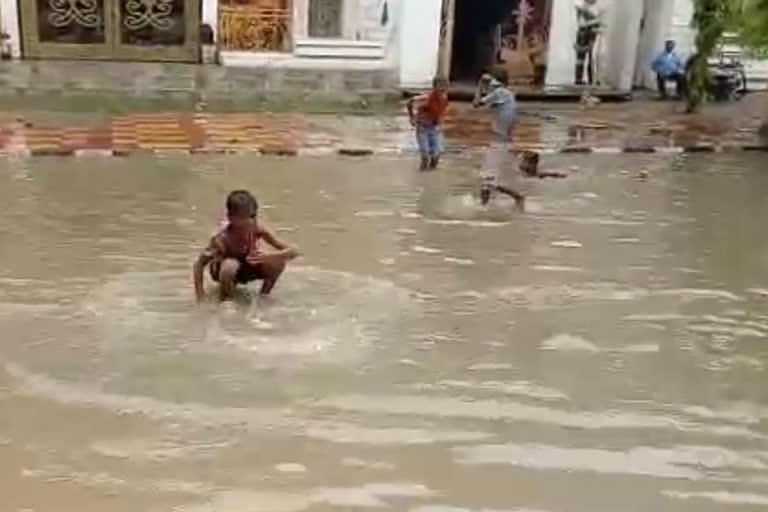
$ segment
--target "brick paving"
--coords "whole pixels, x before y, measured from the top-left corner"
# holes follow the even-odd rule
[[[198,112],[194,113],[160,113],[117,116],[89,124],[77,121],[55,122],[31,122],[19,117],[0,117],[0,153],[31,155],[126,155],[137,152],[167,152],[202,153],[247,152],[282,155],[315,155],[336,153],[353,156],[410,154],[415,151],[412,130],[404,117],[375,117],[254,113],[223,114]],[[742,103],[709,109],[707,113],[692,116],[679,113],[677,104],[644,101],[622,104],[610,104],[584,109],[574,105],[563,106],[521,104],[521,118],[514,141],[515,149],[531,149],[543,152],[653,152],[743,150],[768,150],[768,142],[757,135],[765,98],[755,95]],[[473,151],[483,147],[490,138],[488,114],[463,104],[454,104],[445,123],[446,147],[451,152]]]

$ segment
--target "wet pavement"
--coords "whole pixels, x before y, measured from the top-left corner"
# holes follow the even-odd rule
[[[768,355],[768,242],[765,236],[768,182],[763,155],[545,155],[543,166],[580,168],[567,179],[550,182],[519,180],[509,168],[502,179],[521,187],[530,198],[526,215],[499,197],[488,210],[476,206],[474,160],[449,155],[439,173],[415,173],[412,159],[283,158],[242,155],[132,155],[121,159],[7,158],[0,160],[0,437],[0,509],[15,512],[298,512],[366,510],[402,512],[759,512],[768,508],[768,396],[764,390]],[[242,186],[254,190],[262,205],[261,217],[305,254],[285,273],[270,302],[241,296],[235,304],[194,306],[190,263],[221,217],[225,192]]]
[[[391,117],[247,113],[231,114],[200,112],[196,113],[162,113],[56,120],[47,114],[19,117],[11,113],[0,117],[0,152],[40,155],[107,154],[123,155],[136,152],[179,151],[198,153],[241,152],[288,155],[315,155],[340,152],[353,155],[410,153],[416,150],[412,130],[404,117]],[[575,105],[521,103],[521,119],[515,138],[516,149],[532,149],[545,152],[612,151],[643,152],[671,150],[768,150],[768,142],[756,135],[764,110],[765,95],[754,94],[740,103],[708,107],[704,114],[686,115],[681,113],[681,105],[674,102],[645,101],[617,104],[606,104],[585,108]],[[454,103],[445,125],[447,150],[454,153],[481,149],[490,139],[488,114],[461,103]]]

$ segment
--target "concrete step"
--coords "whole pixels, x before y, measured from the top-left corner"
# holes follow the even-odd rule
[[[295,43],[294,53],[297,57],[301,57],[319,59],[323,58],[338,59],[352,59],[381,60],[385,58],[385,48],[383,43],[375,41],[361,41],[338,39],[298,39]]]

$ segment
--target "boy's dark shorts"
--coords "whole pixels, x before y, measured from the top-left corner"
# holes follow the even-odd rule
[[[239,267],[236,275],[235,282],[238,284],[246,284],[258,280],[264,280],[263,273],[259,265],[252,265],[243,260],[239,260]],[[211,277],[215,282],[219,282],[219,277],[221,262],[217,261],[210,264],[210,273]]]

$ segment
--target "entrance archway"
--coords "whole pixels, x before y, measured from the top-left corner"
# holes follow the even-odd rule
[[[481,2],[474,0],[454,0],[452,16],[453,23],[443,23],[453,28],[452,37],[447,37],[443,44],[451,44],[449,71],[450,80],[457,82],[475,82],[484,69],[494,66],[504,67],[509,72],[511,83],[521,85],[543,85],[546,66],[546,60],[552,4],[552,0],[485,0]]]

